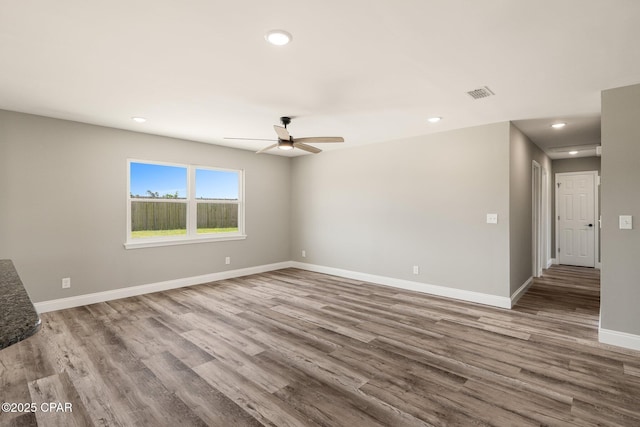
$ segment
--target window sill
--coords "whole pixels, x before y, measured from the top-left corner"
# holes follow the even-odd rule
[[[169,246],[194,244],[214,242],[242,240],[246,239],[246,235],[233,234],[233,235],[218,236],[214,237],[210,236],[196,237],[191,237],[176,239],[142,239],[124,242],[124,246],[126,250],[133,249]]]

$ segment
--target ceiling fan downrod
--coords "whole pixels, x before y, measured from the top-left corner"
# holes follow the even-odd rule
[[[280,118],[281,122],[285,128],[286,129],[288,124],[291,122],[291,118],[285,116]]]

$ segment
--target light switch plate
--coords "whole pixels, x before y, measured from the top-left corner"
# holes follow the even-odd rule
[[[486,222],[489,224],[497,224],[498,222],[498,214],[487,214],[487,217]]]
[[[632,229],[632,216],[630,215],[620,215],[619,218],[619,228],[622,229]]]

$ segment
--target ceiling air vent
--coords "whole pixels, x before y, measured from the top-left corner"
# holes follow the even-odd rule
[[[487,86],[484,86],[484,87],[467,92],[468,95],[475,99],[479,99],[484,98],[495,95]]]

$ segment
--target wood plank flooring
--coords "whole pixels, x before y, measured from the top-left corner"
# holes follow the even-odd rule
[[[0,425],[81,426],[431,426],[542,426],[640,425],[640,353],[597,343],[599,300],[598,270],[555,266],[538,279],[513,310],[505,310],[294,269],[290,269],[44,314],[42,330],[35,336],[0,352],[0,402],[35,402],[39,409],[36,413],[0,413]],[[72,412],[43,412],[39,405],[49,402],[72,403]]]

